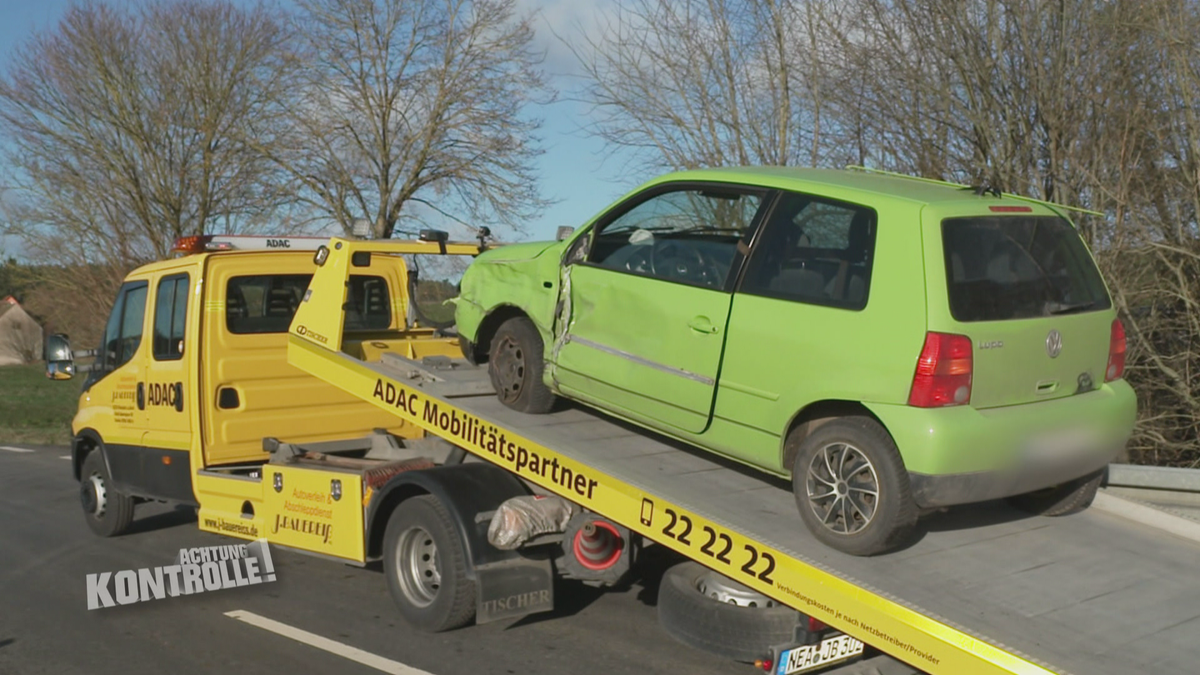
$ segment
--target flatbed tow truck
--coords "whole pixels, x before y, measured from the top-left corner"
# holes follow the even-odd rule
[[[439,514],[456,520],[463,541],[439,544],[464,550],[467,569],[444,570],[433,590],[455,595],[450,607],[434,618],[420,607],[406,615],[433,628],[446,627],[478,608],[480,620],[527,613],[549,599],[541,592],[520,592],[544,584],[547,561],[534,554],[536,540],[519,551],[498,552],[487,547],[484,531],[499,502],[529,486],[562,497],[633,541],[640,536],[670,548],[724,576],[927,673],[955,675],[997,673],[1099,675],[1200,672],[1200,581],[1194,576],[1200,545],[1096,510],[1061,519],[1027,517],[994,504],[961,509],[929,518],[917,542],[898,552],[873,559],[848,556],[821,545],[801,526],[788,488],[585,408],[570,406],[548,415],[529,416],[506,408],[493,395],[486,371],[438,350],[433,358],[422,357],[419,341],[401,331],[343,339],[343,308],[349,276],[373,271],[406,274],[401,256],[410,244],[334,239],[315,256],[319,266],[288,332],[288,363],[444,440],[454,448],[437,468],[414,464],[402,472],[371,478],[349,458],[343,476],[329,480],[338,462],[292,469],[285,453],[306,457],[302,449],[275,442],[272,462],[261,467],[264,493],[290,494],[297,471],[311,493],[364,496],[344,500],[330,527],[351,532],[333,558],[360,562],[423,544],[403,537],[421,517],[404,504],[421,498]],[[480,582],[478,604],[456,584],[463,579]],[[786,672],[779,652],[763,669]],[[416,563],[410,578],[435,575]],[[330,531],[303,533],[326,538]]]

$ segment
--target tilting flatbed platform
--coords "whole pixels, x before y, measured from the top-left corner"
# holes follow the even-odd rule
[[[394,354],[370,363],[292,337],[290,360],[294,364],[416,422],[439,435],[542,486],[586,506],[931,673],[1052,672],[1077,674],[1190,673],[1200,668],[1200,580],[1195,574],[1200,545],[1095,511],[1058,519],[1031,517],[997,503],[962,508],[923,519],[920,538],[906,550],[875,558],[859,558],[835,552],[816,541],[801,525],[789,486],[577,405],[546,415],[526,415],[508,409],[486,391],[486,371],[456,363],[454,382],[424,383]]]

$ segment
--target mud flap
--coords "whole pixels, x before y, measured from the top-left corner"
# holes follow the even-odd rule
[[[553,588],[554,578],[550,557],[542,550],[522,551],[519,557],[476,566],[477,609],[476,620],[479,624],[553,610],[554,604]]]

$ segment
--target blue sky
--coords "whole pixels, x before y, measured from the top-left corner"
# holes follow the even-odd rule
[[[542,135],[545,152],[538,164],[544,195],[558,201],[528,227],[531,239],[551,238],[559,225],[580,226],[601,209],[635,186],[644,176],[622,175],[624,163],[619,155],[609,158],[601,141],[586,136],[580,129],[587,123],[585,105],[569,100],[572,90],[579,86],[574,56],[553,33],[578,44],[581,32],[593,30],[605,11],[612,8],[612,0],[517,0],[524,11],[537,11],[537,45],[547,53],[544,68],[560,93],[560,101],[531,111],[545,120]],[[7,64],[8,55],[35,31],[49,29],[75,0],[0,0],[0,69]],[[0,237],[0,252],[20,252],[16,243]],[[128,0],[108,0],[113,4],[122,5]]]

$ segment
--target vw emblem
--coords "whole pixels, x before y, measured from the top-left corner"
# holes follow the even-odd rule
[[[1049,333],[1046,339],[1046,351],[1050,358],[1055,358],[1060,354],[1062,347],[1062,337],[1060,332],[1056,329],[1052,329]]]

